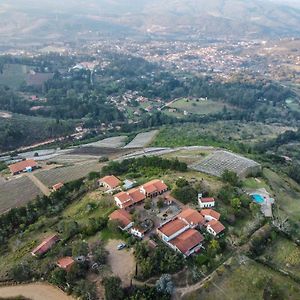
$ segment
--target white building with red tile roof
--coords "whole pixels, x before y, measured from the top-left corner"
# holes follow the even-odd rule
[[[119,228],[123,231],[130,229],[133,225],[134,223],[130,214],[124,209],[119,209],[117,210],[116,210],[112,213],[109,216],[109,220],[119,221],[118,222],[119,224]]]
[[[171,220],[169,221],[164,224],[158,228],[157,227],[157,232],[163,241],[168,242],[173,239],[177,237],[177,236],[185,231],[190,228],[190,225],[188,224],[184,221],[176,218],[177,219]]]
[[[98,180],[99,185],[100,187],[104,187],[107,190],[113,190],[120,186],[121,182],[117,177],[113,175],[108,175],[110,176],[106,176]]]
[[[146,183],[141,186],[140,187],[140,191],[147,197],[154,197],[162,194],[168,190],[168,186],[161,180],[155,179],[151,181]]]
[[[37,168],[38,166],[37,162],[31,159],[27,160],[25,160],[9,165],[9,168],[12,174],[12,175],[16,175],[23,172],[30,172]]]
[[[220,221],[216,220],[212,220],[207,223],[206,228],[207,232],[208,232],[214,236],[216,236],[218,235],[225,230],[225,227]]]
[[[212,209],[202,209],[201,212],[200,212],[205,219],[206,221],[219,220],[220,216],[220,213],[219,213]]]
[[[50,250],[59,240],[59,239],[58,235],[54,234],[46,239],[34,249],[31,252],[32,255],[35,256],[39,256],[44,254]]]
[[[183,220],[188,224],[189,224],[191,228],[193,228],[201,226],[205,224],[205,220],[203,216],[196,210],[189,208],[185,208],[187,209],[182,210],[182,212],[177,215],[177,218]]]
[[[206,198],[204,197],[203,199],[202,194],[198,194],[198,201],[200,209],[206,208],[210,208],[215,206],[215,199],[211,197]]]
[[[62,182],[60,182],[52,186],[52,190],[55,191],[57,191],[61,189],[64,185]]]
[[[126,208],[141,202],[146,198],[144,194],[142,194],[138,188],[137,188],[124,192],[124,191],[114,195],[114,199],[117,206],[121,208]]]

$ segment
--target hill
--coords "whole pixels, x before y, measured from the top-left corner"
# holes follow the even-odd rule
[[[83,33],[99,32],[116,35],[142,35],[175,37],[248,38],[271,37],[288,36],[292,35],[296,36],[300,35],[300,5],[293,1],[265,0],[252,0],[248,1],[238,0],[166,0],[162,1],[156,0],[133,0],[129,1],[105,0],[84,0],[52,1],[46,0],[42,2],[35,0],[24,1],[20,0],[13,1],[3,0],[0,6],[0,37],[13,38],[35,37],[39,39],[52,39],[67,38],[86,37]]]

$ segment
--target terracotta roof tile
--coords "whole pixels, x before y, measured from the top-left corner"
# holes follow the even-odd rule
[[[59,241],[59,237],[55,234],[46,239],[34,249],[31,251],[32,255],[41,255],[45,253],[50,250],[53,245],[58,241]]]
[[[173,235],[175,233],[187,226],[187,224],[183,221],[179,219],[175,219],[165,224],[159,228],[157,229],[160,231],[165,235],[169,237]]]
[[[185,208],[181,213],[177,215],[177,217],[185,220],[190,224],[197,224],[201,225],[205,223],[205,219],[204,218],[199,212],[195,210],[190,208]]]
[[[113,175],[109,175],[111,176],[106,176],[100,179],[99,178],[99,182],[102,182],[106,184],[112,189],[116,188],[117,187],[121,184],[121,182],[118,178]]]
[[[181,234],[171,241],[171,245],[172,244],[175,246],[184,254],[198,245],[202,242],[203,242],[204,238],[197,230],[193,229],[189,229]]]
[[[27,168],[28,167],[35,168],[37,167],[37,163],[33,160],[23,160],[25,161],[21,161],[14,164],[9,165],[9,168],[12,173],[17,173],[21,172]]]
[[[64,258],[60,258],[57,262],[57,265],[61,268],[67,270],[69,270],[71,267],[75,262],[73,258],[71,257],[62,257]]]
[[[123,227],[123,228],[129,225],[132,221],[131,215],[124,209],[117,209],[119,210],[115,210],[112,214],[109,215],[109,219],[112,220],[116,220],[120,222]]]
[[[209,222],[208,221],[207,226],[210,226],[216,233],[217,234],[221,233],[224,229],[225,231],[225,226],[220,222],[216,220],[213,220]]]
[[[220,216],[220,213],[217,212],[212,209],[202,209],[200,213],[205,217],[206,216],[210,216],[216,219],[217,220],[219,220]]]
[[[202,203],[215,202],[215,199],[211,197],[212,198],[201,198],[200,200]]]

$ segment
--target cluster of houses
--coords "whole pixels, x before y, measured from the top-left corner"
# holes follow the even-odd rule
[[[186,257],[201,249],[204,238],[199,230],[203,230],[216,237],[223,233],[225,229],[224,225],[219,220],[221,215],[213,209],[215,202],[215,198],[203,198],[200,193],[198,199],[200,210],[185,208],[178,214],[160,225],[156,230],[157,234],[163,242],[173,249],[181,253]],[[119,209],[113,212],[108,218],[112,221],[117,221],[120,229],[140,238],[145,237],[145,229],[135,225],[130,214],[127,209],[137,204],[141,203],[147,198],[152,198],[163,194],[168,191],[168,186],[161,180],[155,179],[140,186],[126,191],[122,191],[114,195],[114,200]],[[107,176],[99,180],[100,185],[104,187],[108,190],[115,190],[121,185],[121,181],[114,176]]]

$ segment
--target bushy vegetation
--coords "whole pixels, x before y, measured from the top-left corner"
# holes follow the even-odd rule
[[[149,278],[155,275],[166,273],[174,273],[182,269],[184,265],[184,258],[179,254],[175,252],[169,248],[163,245],[159,246],[152,251],[144,242],[136,243],[135,250],[135,257],[137,261],[138,265],[139,276],[143,279]]]
[[[143,156],[143,157],[131,159],[127,159],[120,162],[115,161],[111,162],[106,166],[103,167],[102,172],[105,175],[111,174],[116,175],[128,174],[137,175],[141,174],[142,171],[146,173],[143,174],[147,175],[147,169],[148,171],[154,168],[161,170],[173,170],[183,172],[187,171],[187,167],[186,163],[181,162],[176,159],[174,160],[165,159],[160,157],[154,156]]]

